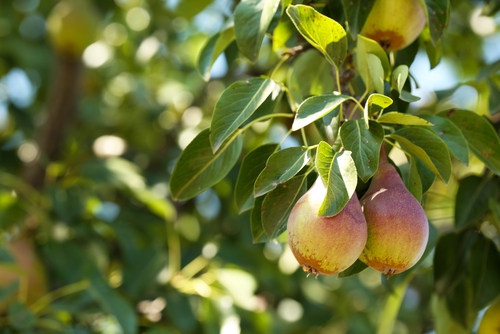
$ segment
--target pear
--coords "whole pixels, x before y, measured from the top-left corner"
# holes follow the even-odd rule
[[[287,225],[287,230],[290,247],[295,257],[305,271],[309,274],[320,275],[333,275],[346,269],[354,263],[364,248],[367,237],[367,227],[356,192],[354,193],[342,211],[331,217],[324,217],[318,216],[318,211],[325,197],[327,191],[321,178],[319,176],[313,185],[299,200],[292,209]]]
[[[368,237],[365,248],[360,257],[361,261],[389,277],[400,273],[412,267],[421,257],[427,244],[429,231],[427,217],[421,205],[407,189],[395,168],[388,162],[384,146],[382,146],[380,164],[366,193],[360,200],[368,228]]]
[[[494,301],[488,308],[484,314],[481,320],[480,324],[478,328],[477,334],[496,334],[500,333],[500,297],[497,297]]]
[[[424,9],[419,0],[403,0],[399,1],[389,0],[377,0],[374,5],[362,29],[361,34],[362,35],[378,42],[385,50],[399,50],[404,48],[413,42],[420,34],[426,23],[426,17]]]
[[[97,29],[100,22],[97,11],[89,0],[61,0],[52,10],[47,19],[47,28],[49,38],[54,48],[59,54],[74,58],[79,58],[87,46],[96,41],[98,29]]]
[[[19,290],[23,290],[23,283],[19,279],[24,279],[24,288],[27,305],[31,304],[47,293],[47,279],[45,270],[41,262],[36,253],[33,243],[28,238],[20,238],[10,242],[8,248],[17,265],[16,267],[0,265],[0,288],[7,288],[15,282],[19,281]],[[0,301],[0,314],[6,311],[8,305],[16,299],[18,295],[14,294],[9,297]]]

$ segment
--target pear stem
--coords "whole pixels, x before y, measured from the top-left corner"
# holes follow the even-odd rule
[[[382,142],[380,153],[380,164],[388,163],[387,153],[386,150],[385,146],[385,142]]]

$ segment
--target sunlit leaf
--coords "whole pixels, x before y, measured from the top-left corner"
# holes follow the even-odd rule
[[[246,58],[252,61],[256,60],[258,56],[263,39],[277,9],[280,3],[280,0],[242,0],[236,7],[234,13],[234,26],[236,38],[236,41],[240,50]]]
[[[392,99],[384,95],[380,94],[371,94],[368,98],[364,110],[364,116],[365,124],[368,129],[369,123],[370,116],[377,114],[389,106],[393,103]]]
[[[210,128],[211,132],[210,139],[214,153],[218,150],[226,139],[231,136],[236,129],[245,122],[266,99],[273,91],[275,86],[275,82],[269,79],[259,78],[252,78],[248,80],[235,82],[226,89],[222,94],[216,104]]]
[[[383,94],[384,92],[384,80],[390,69],[389,62],[386,53],[378,43],[366,37],[360,35],[357,40],[357,47],[355,59],[359,73],[369,93],[375,89],[378,93]]]
[[[340,24],[328,17],[321,14],[312,7],[304,5],[292,5],[287,8],[286,12],[293,22],[297,29],[306,40],[323,54],[329,62],[339,68],[343,62],[347,51],[347,39],[345,30]]]
[[[350,97],[343,95],[328,94],[328,95],[313,96],[305,100],[299,107],[294,121],[292,125],[292,130],[295,131],[308,125],[312,123],[316,120],[335,110],[338,106]]]
[[[363,182],[367,182],[374,174],[378,168],[380,149],[384,136],[384,131],[381,125],[373,121],[370,121],[370,127],[366,128],[363,120],[350,120],[343,124],[340,130],[340,136],[343,144],[346,149],[352,152],[352,157],[356,165],[357,172],[360,178]]]
[[[325,184],[327,185],[331,166],[335,153],[332,148],[327,142],[321,141],[318,146],[316,154],[315,163],[319,176],[320,176]]]
[[[240,134],[237,134],[225,142],[218,151],[214,154],[211,147],[209,139],[210,132],[208,128],[199,133],[196,137],[183,151],[176,164],[170,180],[170,187],[173,198],[180,201],[192,198],[219,182],[231,169],[235,164],[241,152],[242,146],[242,139]]]
[[[380,123],[407,125],[434,126],[432,125],[434,124],[422,118],[413,115],[405,114],[397,112],[389,112],[381,115],[377,120]]]
[[[263,195],[274,189],[279,185],[287,181],[297,174],[308,162],[310,158],[310,152],[308,148],[304,147],[290,147],[277,152],[271,155],[267,161],[266,166],[259,175],[256,180],[254,186],[254,196],[258,197]]]
[[[339,213],[345,206],[353,194],[357,184],[357,176],[356,167],[352,158],[350,151],[344,150],[345,151],[336,153],[330,167],[327,190],[325,198],[318,211],[318,216],[325,216],[330,217]]]

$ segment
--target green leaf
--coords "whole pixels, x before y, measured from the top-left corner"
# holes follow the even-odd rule
[[[235,40],[234,25],[230,24],[224,28],[219,32],[210,38],[207,42],[203,47],[199,55],[197,63],[197,68],[199,72],[203,77],[206,82],[210,79],[210,72],[212,67],[214,63],[217,59],[231,43]]]
[[[293,5],[288,7],[286,11],[299,32],[310,44],[321,52],[331,64],[339,68],[342,64],[346,55],[347,49],[347,42],[346,33],[344,29],[340,24],[328,17],[321,14],[311,7],[304,5]]]
[[[330,169],[327,186],[327,192],[325,198],[318,211],[318,216],[324,216],[329,217],[338,214],[345,206],[355,191],[357,183],[357,173],[355,164],[351,156],[352,152],[345,150],[342,152],[337,152],[334,157]]]
[[[91,284],[88,290],[94,298],[101,306],[105,311],[115,316],[118,322],[121,326],[124,334],[133,334],[138,332],[136,313],[132,305],[108,285],[99,272],[94,266],[91,270],[90,277]]]
[[[381,115],[377,120],[380,123],[396,124],[405,125],[428,126],[432,127],[434,124],[422,118],[413,115],[405,114],[397,112],[390,112]]]
[[[321,95],[327,93],[332,92],[334,88],[334,79],[331,72],[332,67],[320,53],[316,49],[311,49],[299,55],[288,72],[286,85],[293,99],[293,105],[297,105],[303,102],[304,98],[313,95]]]
[[[432,130],[443,140],[448,147],[451,153],[460,161],[464,164],[467,165],[469,161],[469,155],[468,144],[465,138],[462,133],[459,129],[453,122],[446,118],[435,115],[421,115],[421,117],[433,123],[435,126],[429,128]]]
[[[500,234],[500,203],[495,200],[494,198],[491,198],[487,201],[489,201],[489,207],[492,212],[493,216],[493,222],[492,222],[496,228],[499,234]]]
[[[190,0],[181,0],[175,10],[175,14],[176,14],[189,20],[205,9],[208,5],[212,3],[212,0],[198,0],[196,6],[193,6],[192,1]]]
[[[402,101],[410,103],[418,101],[421,99],[420,97],[412,95],[411,93],[405,90],[403,90],[400,95],[399,97]]]
[[[338,274],[338,278],[343,278],[351,276],[358,274],[367,268],[368,268],[368,265],[367,265],[358,259],[350,266],[350,267],[343,271]]]
[[[335,110],[338,106],[350,97],[343,95],[330,94],[325,95],[314,96],[307,99],[300,105],[297,111],[294,121],[292,125],[292,130],[295,131],[304,127],[323,117],[329,113]]]
[[[213,152],[217,151],[225,140],[233,134],[255,111],[267,98],[273,91],[275,86],[275,82],[269,79],[259,78],[252,78],[248,80],[235,82],[226,89],[222,94],[216,104],[212,119],[210,128],[211,132],[210,137],[210,141],[212,145]]]
[[[432,42],[435,46],[441,37],[448,25],[450,12],[450,5],[449,0],[425,0],[426,5],[427,5],[426,9],[428,20],[427,20],[429,27]]]
[[[205,129],[197,135],[191,143],[183,151],[176,164],[170,180],[170,187],[173,199],[180,201],[187,200],[194,197],[219,182],[231,169],[235,164],[241,152],[242,146],[242,139],[239,133],[227,140],[218,152],[214,154],[210,145],[209,136],[209,129]]]
[[[265,169],[260,173],[254,185],[254,197],[258,197],[263,195],[274,189],[279,185],[287,181],[296,175],[310,160],[310,152],[308,148],[304,147],[290,147],[277,152],[271,155],[267,161]]]
[[[340,115],[338,111],[334,109],[334,111],[315,121],[314,123],[317,130],[322,139],[329,143],[333,145],[336,141],[338,137],[340,125]]]
[[[418,171],[417,162],[415,157],[411,156],[409,160],[409,173],[407,183],[406,185],[408,189],[416,199],[420,202],[421,202],[422,194],[423,194],[422,187],[422,183],[419,172]]]
[[[384,80],[390,70],[390,65],[386,53],[377,42],[366,37],[359,35],[357,39],[357,46],[355,62],[360,75],[369,93],[375,89],[378,93],[383,94],[384,92]]]
[[[358,34],[362,29],[365,22],[376,0],[342,0],[342,6],[344,10],[344,14],[347,20],[352,38],[357,38]]]
[[[344,148],[352,152],[358,175],[363,182],[367,182],[375,173],[378,167],[379,159],[380,149],[384,136],[384,131],[381,125],[373,121],[370,121],[370,127],[366,128],[363,123],[363,120],[350,120],[343,124],[340,130],[340,135]]]
[[[474,175],[461,179],[456,197],[455,212],[455,225],[458,230],[462,230],[480,222],[489,209],[488,200],[491,198],[497,198],[500,194],[500,185],[494,179],[490,179],[486,177],[480,177]]]
[[[496,297],[500,295],[500,267],[500,254],[493,243],[489,240],[485,238],[480,238],[472,248],[469,263],[470,273],[474,296],[473,305],[476,310],[481,310],[490,304]]]
[[[251,230],[253,242],[254,243],[268,242],[268,238],[262,222],[262,205],[264,198],[266,197],[262,196],[255,199],[254,205],[251,212]]]
[[[409,71],[408,66],[404,65],[399,65],[398,67],[393,70],[391,78],[391,88],[399,93],[401,93],[409,75]]]
[[[322,179],[325,185],[327,184],[331,166],[335,153],[332,148],[327,142],[321,141],[318,146],[315,159],[315,165],[319,175]]]
[[[281,85],[275,85],[273,90],[267,98],[255,111],[242,125],[241,127],[244,127],[262,117],[269,115],[274,112],[277,107],[281,101],[284,91]]]
[[[447,110],[437,114],[452,121],[461,131],[468,143],[470,149],[474,155],[496,174],[500,176],[500,140],[495,130],[489,121],[485,118],[471,111],[454,109]]]
[[[254,184],[256,179],[266,166],[267,159],[276,151],[277,144],[266,144],[258,147],[246,155],[242,162],[236,183],[234,192],[236,203],[240,213],[241,213],[253,207],[254,201]]]
[[[370,116],[377,114],[389,106],[393,103],[392,99],[384,95],[378,94],[371,94],[368,98],[364,110],[364,116],[365,124],[368,129],[369,123]]]
[[[295,177],[277,187],[265,196],[261,209],[263,225],[269,239],[275,239],[285,230],[289,215],[294,205],[307,190],[307,174],[302,174]]]
[[[234,13],[234,27],[236,39],[239,48],[243,55],[251,61],[255,61],[257,59],[263,39],[277,9],[280,3],[280,0],[242,0],[236,7]]]
[[[429,29],[430,28],[426,26],[420,35],[419,40],[424,46],[430,65],[430,69],[434,68],[440,63],[442,56],[442,44],[440,39],[435,44],[432,40],[431,34]]]
[[[450,293],[446,295],[446,303],[451,316],[457,323],[461,324],[463,328],[469,328],[469,314],[473,313],[472,306],[472,288],[469,280],[464,278],[451,287]]]
[[[403,149],[407,152],[417,157],[437,176],[441,178],[446,184],[451,176],[451,163],[450,154],[448,148],[438,135],[426,127],[407,127],[401,129],[390,135],[391,138],[396,139]]]
[[[274,52],[283,51],[283,49],[286,49],[286,44],[291,37],[293,36],[296,31],[292,22],[287,20],[288,21],[279,21],[276,27],[273,31],[272,45],[272,49]]]
[[[420,159],[416,159],[415,158],[418,171],[422,184],[422,194],[425,194],[430,188],[434,182],[436,178],[436,176]]]
[[[36,318],[34,314],[23,304],[16,300],[16,301],[12,302],[8,307],[8,316],[13,328],[22,331],[26,331],[31,329],[35,326]]]

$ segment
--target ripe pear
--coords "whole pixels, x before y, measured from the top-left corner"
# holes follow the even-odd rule
[[[320,274],[327,275],[336,274],[346,269],[354,263],[364,248],[367,237],[367,227],[357,195],[354,193],[349,201],[342,211],[333,217],[324,217],[318,216],[318,211],[325,197],[327,191],[321,178],[319,176],[313,185],[299,200],[292,209],[287,225],[287,230],[290,247],[295,257],[305,271],[316,276]]]
[[[16,263],[17,268],[0,265],[0,287],[5,288],[11,285],[16,281],[23,279],[27,279],[26,303],[29,305],[47,293],[47,280],[44,267],[37,255],[33,244],[30,239],[20,238],[10,242],[8,248]],[[0,301],[0,314],[6,311],[9,304],[18,297],[18,292],[8,298]],[[19,281],[19,288],[22,289],[23,282]]]
[[[404,48],[413,42],[420,34],[426,23],[426,17],[424,9],[419,0],[403,0],[399,1],[387,0],[376,0],[360,34],[378,42],[385,50],[399,50]]]
[[[427,217],[421,205],[408,190],[394,167],[387,160],[384,146],[382,146],[380,164],[366,193],[360,200],[368,228],[368,239],[364,250],[360,257],[361,261],[389,277],[400,273],[412,267],[421,257],[427,244],[429,231]]]
[[[97,35],[97,30],[100,20],[97,12],[89,0],[61,0],[52,10],[48,17],[47,24],[48,36],[54,48],[59,54],[75,58],[79,58],[82,54],[86,47],[95,42]]]
[[[477,334],[500,334],[500,297],[497,298],[488,308],[484,314],[482,319],[478,328]]]

